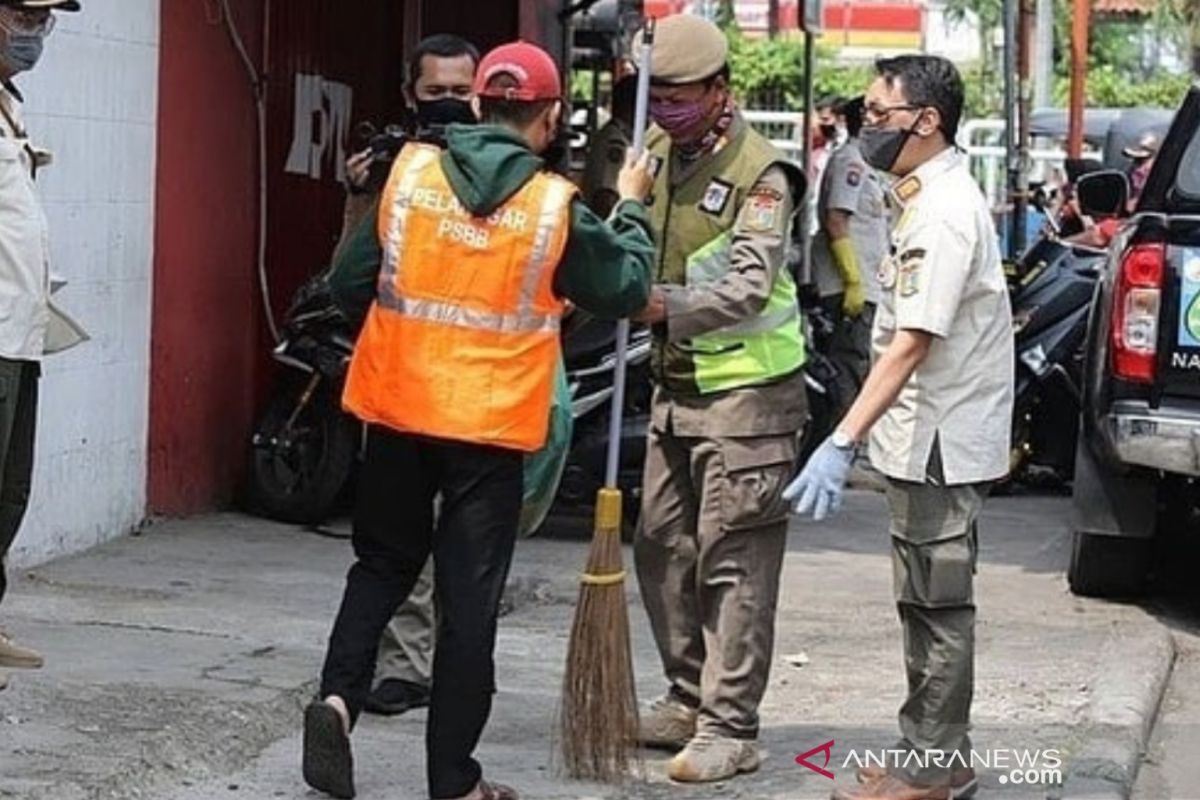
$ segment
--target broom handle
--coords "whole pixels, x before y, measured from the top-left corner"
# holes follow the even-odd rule
[[[629,319],[622,319],[617,323],[616,340],[616,361],[612,401],[605,485],[608,489],[616,489],[619,470],[624,404],[626,392],[627,347],[630,330]],[[652,18],[646,21],[639,66],[632,146],[636,156],[640,158],[645,148],[645,138],[648,116],[651,59],[655,22]]]

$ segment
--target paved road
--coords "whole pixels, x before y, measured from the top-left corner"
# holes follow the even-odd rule
[[[311,798],[297,771],[299,707],[309,697],[349,556],[346,542],[229,514],[156,526],[142,534],[36,570],[19,582],[5,606],[5,623],[46,650],[50,665],[40,672],[18,674],[0,698],[0,797],[27,800]],[[872,493],[855,493],[832,525],[795,521],[789,545],[778,627],[778,655],[763,711],[767,763],[757,775],[711,787],[683,788],[667,784],[661,756],[646,754],[646,779],[621,787],[586,786],[562,780],[554,771],[552,731],[566,643],[586,544],[578,541],[541,539],[521,543],[498,646],[499,695],[480,755],[491,775],[523,788],[527,800],[721,799],[798,800],[827,797],[834,782],[795,764],[796,755],[834,739],[832,770],[845,781],[850,753],[889,747],[895,739],[895,712],[903,693],[899,631],[892,602],[882,499]],[[1067,553],[1066,504],[1061,498],[998,498],[990,503],[983,525],[975,741],[980,750],[1058,749],[1083,763],[1104,729],[1139,724],[1123,715],[1163,666],[1164,620],[1138,606],[1091,602],[1070,596],[1061,573]],[[355,737],[361,799],[423,798],[423,711],[394,720],[366,719]],[[643,612],[631,585],[630,606],[640,693],[647,700],[664,689]],[[1046,789],[1000,783],[1005,771],[990,770],[984,783],[989,798],[1045,797]]]
[[[1200,566],[1200,542],[1194,541],[1199,525],[1193,519],[1189,532],[1193,542],[1172,542],[1163,547],[1159,555],[1159,573],[1143,606],[1172,631],[1178,654],[1170,680],[1138,778],[1133,796],[1134,800],[1189,800],[1200,797],[1200,583],[1195,579]]]

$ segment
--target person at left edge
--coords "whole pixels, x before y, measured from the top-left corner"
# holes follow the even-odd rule
[[[555,138],[561,104],[561,81],[553,58],[531,43],[514,43],[495,49],[480,63],[475,82],[480,126],[449,126],[445,151],[419,143],[408,144],[396,159],[379,207],[379,251],[369,258],[335,260],[331,281],[335,296],[370,307],[355,350],[344,396],[345,407],[369,425],[351,540],[356,554],[328,646],[319,696],[306,710],[303,767],[308,785],[343,799],[354,795],[349,734],[369,693],[379,635],[433,553],[439,622],[426,741],[429,795],[434,799],[513,800],[515,791],[485,782],[473,754],[489,714],[495,686],[493,655],[498,607],[514,547],[522,496],[523,455],[541,447],[547,436],[554,371],[560,358],[558,330],[565,298],[602,317],[623,317],[646,306],[654,247],[643,199],[652,185],[646,158],[627,165],[618,182],[621,199],[607,224],[585,207],[572,184],[546,171],[539,156]],[[440,492],[442,508],[434,531],[433,500]]]
[[[0,257],[0,389],[0,568],[0,601],[6,589],[4,560],[25,516],[31,486],[41,358],[84,341],[87,334],[56,307],[50,297],[57,287],[50,276],[47,225],[34,183],[38,168],[49,164],[49,154],[32,146],[22,122],[20,108],[23,98],[12,78],[33,68],[39,60],[45,38],[55,26],[54,11],[80,11],[80,4],[75,0],[0,0]],[[15,642],[0,628],[0,668],[36,668],[43,665],[42,655]],[[0,690],[9,682],[0,669]]]

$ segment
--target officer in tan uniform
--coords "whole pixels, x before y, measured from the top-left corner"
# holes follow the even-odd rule
[[[863,97],[857,97],[841,105],[847,124],[847,140],[832,154],[822,177],[818,202],[819,231],[812,246],[813,275],[825,312],[836,324],[823,350],[837,366],[837,415],[845,414],[857,394],[870,367],[871,331],[875,310],[880,298],[878,273],[887,245],[888,230],[881,181],[863,159],[858,138],[862,125]]]
[[[644,476],[643,527],[635,542],[635,560],[641,591],[664,667],[669,691],[644,714],[641,738],[646,745],[682,749],[669,764],[670,777],[680,782],[720,781],[758,768],[758,707],[767,684],[773,649],[775,611],[787,526],[787,506],[781,495],[795,465],[797,434],[807,416],[802,368],[805,356],[794,281],[784,262],[793,214],[804,187],[803,175],[746,123],[730,97],[727,40],[718,28],[698,16],[680,15],[660,20],[652,59],[651,114],[655,124],[647,138],[656,180],[649,206],[659,251],[651,302],[640,318],[653,326],[652,374],[655,386]]]
[[[963,83],[953,64],[939,57],[919,55],[879,60],[878,75],[867,93],[861,143],[866,162],[900,178],[889,191],[896,221],[880,275],[883,292],[873,331],[874,364],[858,398],[829,439],[814,454],[787,492],[801,514],[812,510],[817,520],[839,507],[855,443],[869,434],[871,463],[887,477],[896,602],[903,627],[908,696],[898,714],[902,738],[887,769],[860,770],[860,786],[833,793],[844,800],[942,800],[968,796],[976,786],[968,728],[973,685],[975,611],[972,585],[977,550],[976,523],[990,484],[1007,474],[1014,357],[1008,294],[988,205],[968,170],[965,157],[953,146],[963,104]]]

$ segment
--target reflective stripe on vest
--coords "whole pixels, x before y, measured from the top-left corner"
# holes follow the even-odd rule
[[[683,179],[673,184],[668,166],[659,169],[649,209],[658,235],[660,283],[695,286],[723,281],[731,268],[732,244],[742,202],[766,170],[774,166],[791,171],[778,150],[739,119],[726,146],[691,168]],[[704,395],[772,382],[800,370],[805,360],[804,341],[794,279],[783,264],[779,264],[764,309],[751,319],[681,342],[654,337],[650,366],[656,381],[672,393]],[[671,140],[658,128],[652,128],[646,145],[663,166],[671,164]],[[715,186],[723,189],[717,196],[710,192]]]
[[[384,258],[377,289],[379,305],[399,314],[438,323],[499,332],[559,332],[560,313],[539,315],[533,312],[535,296],[549,263],[551,241],[558,225],[562,207],[570,202],[574,190],[557,180],[550,184],[540,208],[531,256],[525,269],[517,314],[496,314],[451,303],[399,297],[396,292],[405,233],[405,223],[412,203],[415,185],[421,174],[440,154],[435,148],[421,148],[402,162],[398,161],[393,170],[401,175],[397,190],[385,199],[391,210],[387,218],[381,213],[380,235],[385,237]]]
[[[791,374],[805,364],[806,355],[794,280],[782,265],[777,271],[767,303],[757,316],[739,324],[696,337],[681,347],[692,355],[695,368],[695,382],[701,394],[708,394],[765,382]],[[686,284],[691,285],[709,283],[720,279],[728,271],[732,250],[733,232],[726,231],[695,251],[686,261]]]
[[[353,355],[343,405],[361,419],[399,431],[533,452],[543,445],[546,437],[554,375],[559,359],[559,327],[563,304],[553,293],[554,272],[565,248],[575,187],[558,177],[539,172],[488,217],[473,215],[460,204],[442,169],[439,150],[423,145],[408,145],[395,162],[381,201],[378,228],[384,255],[376,297]]]

